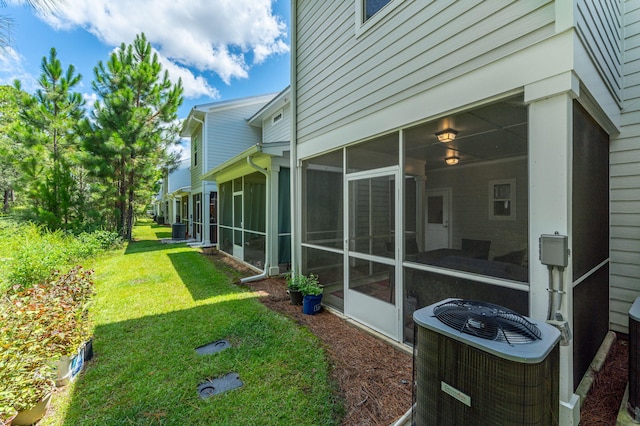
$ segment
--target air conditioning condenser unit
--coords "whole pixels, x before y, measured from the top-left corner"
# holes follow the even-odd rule
[[[559,410],[559,331],[548,323],[539,323],[506,308],[485,302],[456,299],[447,299],[413,312],[417,330],[415,370],[416,378],[416,402],[414,410],[414,425],[557,425]]]

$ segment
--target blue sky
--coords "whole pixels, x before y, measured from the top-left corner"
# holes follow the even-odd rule
[[[0,84],[11,84],[15,78],[21,80],[24,90],[33,93],[36,89],[43,55],[48,57],[51,47],[55,47],[64,68],[72,63],[83,77],[79,90],[90,103],[93,98],[91,87],[94,66],[101,60],[105,62],[112,50],[123,42],[129,45],[138,33],[143,32],[152,43],[173,78],[182,77],[186,96],[178,115],[184,119],[194,105],[280,91],[289,84],[289,0],[63,0],[63,4],[54,15],[42,16],[13,0],[0,10],[0,14],[11,17],[14,22],[9,49],[0,52]]]

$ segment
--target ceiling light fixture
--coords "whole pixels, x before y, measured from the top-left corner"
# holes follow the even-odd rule
[[[445,163],[448,165],[455,165],[459,163],[460,159],[458,156],[452,155],[454,156],[451,156],[445,157]]]
[[[435,133],[435,136],[438,138],[439,142],[446,143],[452,142],[456,137],[458,133],[458,131],[451,128],[448,128],[441,131]]]

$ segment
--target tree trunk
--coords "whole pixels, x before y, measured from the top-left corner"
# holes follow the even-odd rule
[[[6,213],[8,212],[9,208],[9,202],[11,198],[12,192],[12,190],[10,189],[6,189],[4,190],[3,207],[3,212]]]
[[[131,240],[132,236],[132,232],[134,217],[134,204],[135,198],[134,185],[135,173],[133,169],[129,172],[128,181],[128,190],[127,213],[126,221],[127,225],[127,240]]]

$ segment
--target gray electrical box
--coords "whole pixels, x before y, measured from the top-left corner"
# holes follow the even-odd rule
[[[566,267],[568,264],[568,256],[569,252],[568,247],[568,238],[569,237],[557,234],[542,234],[539,239],[539,255],[541,263],[545,265],[551,266]]]

